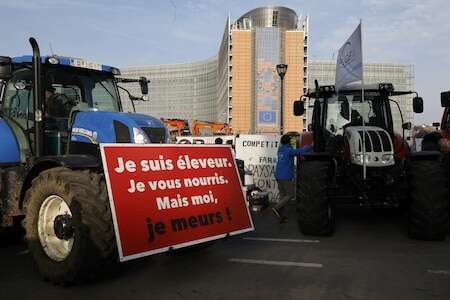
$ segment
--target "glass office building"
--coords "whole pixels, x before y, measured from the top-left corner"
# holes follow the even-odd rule
[[[141,102],[143,101],[135,102],[136,111],[151,115],[157,117],[187,119],[212,120],[216,120],[217,78],[217,58],[192,63],[168,65],[159,65],[136,67],[131,67],[122,69],[122,75],[127,77],[138,78],[143,75],[150,80],[149,89],[149,101]],[[129,90],[132,95],[140,95],[140,89],[138,84],[134,83],[132,84],[120,84]],[[131,101],[124,101],[124,105],[125,111],[132,111]],[[123,90],[121,91],[122,99],[129,99]]]

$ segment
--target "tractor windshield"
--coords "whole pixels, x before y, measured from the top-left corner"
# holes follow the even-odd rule
[[[378,126],[386,128],[388,125],[385,117],[384,103],[380,98],[372,94],[368,93],[365,96],[365,101],[361,102],[361,96],[356,94],[344,94],[336,95],[327,99],[327,111],[325,123],[325,128],[331,135],[343,135],[345,128],[349,126],[362,126],[364,124],[368,126]]]
[[[93,80],[93,87],[91,92],[92,94],[92,99],[93,107],[98,109],[102,111],[115,111],[113,112],[119,111],[119,96],[118,96],[113,78],[107,78],[91,77]]]
[[[90,70],[79,70],[72,68],[53,68],[49,67],[43,79],[45,88],[49,88],[58,94],[63,95],[67,102],[71,103],[71,106],[86,106],[103,111],[111,111],[113,112],[120,111],[120,99],[117,90],[116,84],[112,75]]]

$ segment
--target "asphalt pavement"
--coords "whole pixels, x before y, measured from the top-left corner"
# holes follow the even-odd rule
[[[289,208],[289,223],[279,224],[269,210],[259,213],[253,213],[256,231],[218,242],[205,249],[194,252],[174,255],[162,254],[121,264],[121,271],[94,282],[70,287],[55,286],[43,281],[33,266],[32,260],[23,243],[1,243],[0,248],[0,299],[56,299],[60,300],[79,299],[396,299],[450,299],[450,237],[444,242],[429,242],[410,240],[406,234],[406,216],[391,214],[378,214],[362,209],[340,209],[337,224],[337,231],[333,237],[320,238],[304,236],[297,229],[294,207]]]

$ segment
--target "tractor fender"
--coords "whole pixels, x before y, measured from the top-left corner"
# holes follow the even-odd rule
[[[428,160],[438,160],[442,158],[442,153],[438,151],[422,151],[418,152],[410,152],[407,157],[407,160],[411,161]]]
[[[301,132],[297,139],[297,147],[302,147],[308,145],[313,145],[313,132],[311,131],[307,132]]]
[[[313,153],[304,154],[301,156],[302,160],[309,161],[331,161],[333,158],[331,154],[327,152],[311,152]]]
[[[393,141],[394,147],[394,154],[396,159],[401,160],[405,159],[410,152],[410,149],[408,144],[399,133],[395,133]]]
[[[38,158],[31,162],[22,185],[19,201],[19,207],[23,209],[25,195],[27,191],[31,186],[33,179],[37,177],[40,173],[46,170],[57,167],[66,167],[72,169],[98,169],[102,167],[97,157],[91,155],[87,155],[69,154],[70,155],[54,156],[47,156]]]
[[[434,131],[429,133],[428,133],[423,137],[422,142],[422,150],[425,151],[439,151],[439,141],[442,137],[441,133],[438,131]]]
[[[7,165],[20,163],[20,152],[18,143],[16,138],[12,130],[3,118],[0,117],[0,137],[2,137],[2,145],[0,148],[0,165]]]

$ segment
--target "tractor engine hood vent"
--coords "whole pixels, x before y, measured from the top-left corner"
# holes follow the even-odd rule
[[[350,151],[351,161],[354,164],[362,166],[364,160],[367,167],[383,167],[395,165],[393,142],[387,131],[379,127],[371,126],[355,126],[353,127],[349,127],[345,129],[345,137],[348,143]],[[365,139],[365,151],[363,151],[364,144],[363,141]],[[364,137],[364,130],[365,132],[365,137]]]

